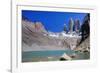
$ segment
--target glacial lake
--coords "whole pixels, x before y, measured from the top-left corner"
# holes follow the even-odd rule
[[[71,59],[74,60],[85,60],[90,58],[90,53],[86,52],[85,53],[77,51],[78,52],[71,50],[52,50],[48,51],[32,51],[26,52],[22,52],[22,62],[34,62],[47,61],[60,61],[61,56],[65,53],[70,56],[75,54],[79,57]]]

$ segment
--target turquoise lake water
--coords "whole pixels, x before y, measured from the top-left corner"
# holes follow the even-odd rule
[[[59,60],[61,56],[65,53],[68,55],[71,55],[76,54],[80,57],[72,59],[74,60],[78,60],[85,59],[89,59],[90,58],[90,54],[88,53],[74,52],[76,51],[70,50],[54,50],[52,51],[34,51],[26,52],[22,52],[22,62],[31,62],[44,61],[55,61]],[[48,59],[48,57],[53,57],[50,59]]]

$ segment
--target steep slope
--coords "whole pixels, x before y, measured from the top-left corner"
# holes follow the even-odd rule
[[[75,48],[75,50],[79,50],[83,51],[87,50],[85,51],[90,51],[90,37],[89,37],[85,39],[80,45]]]
[[[22,50],[25,51],[30,51],[45,50],[63,50],[68,49],[73,47],[70,46],[74,46],[74,48],[77,43],[78,38],[74,38],[66,37],[67,38],[63,37],[58,37],[60,38],[52,37],[48,36],[48,33],[45,29],[45,28],[41,22],[33,22],[26,20],[22,20]]]

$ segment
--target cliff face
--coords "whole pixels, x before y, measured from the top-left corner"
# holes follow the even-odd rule
[[[71,45],[75,46],[77,43],[77,38],[61,37],[60,38],[52,37],[48,36],[48,33],[45,28],[41,22],[31,22],[27,20],[22,20],[22,50],[24,51],[28,51],[43,50],[60,50],[64,49],[62,50],[66,49],[71,48]]]
[[[82,37],[79,43],[78,42],[78,47],[77,45],[76,50],[86,50],[86,48],[89,52],[90,50],[90,14],[87,14],[84,18],[83,23],[81,27],[81,33],[82,31],[81,37]]]
[[[79,44],[81,44],[88,36],[89,38],[90,32],[90,14],[87,14],[84,18],[81,28],[82,29],[80,29],[82,34],[80,35],[82,36],[81,40]]]

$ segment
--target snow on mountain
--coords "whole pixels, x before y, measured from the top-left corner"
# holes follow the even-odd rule
[[[65,34],[67,33],[63,31],[63,32],[56,33],[50,32],[48,32],[48,36],[53,37],[59,38],[60,37],[67,37],[74,38],[72,37],[81,38],[81,36],[80,36],[76,33],[75,32],[71,33],[69,33]]]
[[[22,50],[25,51],[30,51],[45,50],[59,50],[64,49],[62,50],[68,49],[73,47],[70,46],[74,45],[73,46],[77,45],[77,40],[79,40],[79,38],[73,37],[72,36],[74,35],[69,34],[64,33],[66,32],[58,32],[60,33],[56,32],[58,33],[47,31],[46,30],[42,23],[40,22],[33,22],[26,20],[22,20],[22,46],[23,46]],[[71,37],[73,38],[70,38]]]

